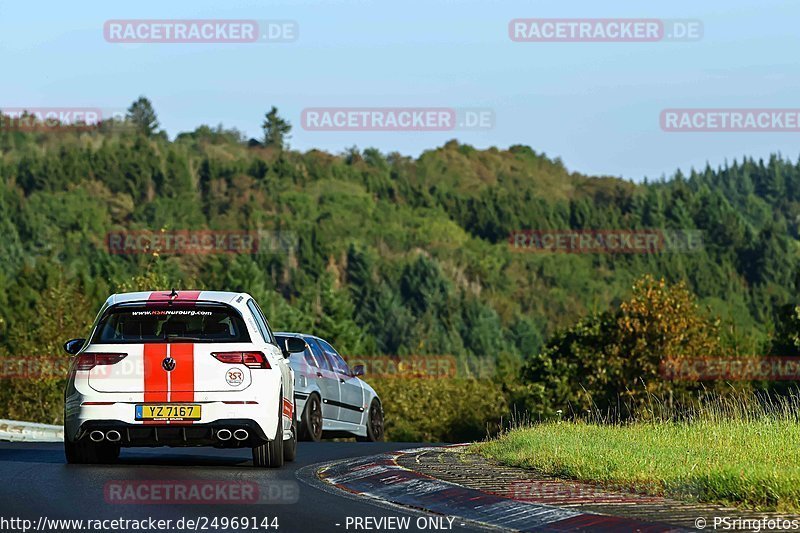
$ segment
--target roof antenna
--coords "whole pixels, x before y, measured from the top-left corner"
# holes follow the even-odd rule
[[[169,304],[173,304],[172,303],[178,296],[178,294],[174,288],[173,288],[169,296],[170,299]]]

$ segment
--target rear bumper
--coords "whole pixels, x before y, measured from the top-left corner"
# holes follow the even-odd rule
[[[245,419],[229,419],[208,423],[143,425],[126,423],[115,420],[92,420],[82,423],[73,441],[89,439],[89,434],[94,431],[99,431],[104,434],[112,430],[119,432],[120,440],[114,443],[124,447],[196,446],[213,446],[223,448],[249,448],[267,443],[269,439],[256,421]],[[245,430],[248,434],[246,439],[237,439],[232,434],[237,430]],[[220,430],[228,430],[232,435],[225,440],[220,439]]]
[[[79,394],[68,395],[65,406],[65,437],[74,443],[84,437],[88,430],[98,429],[103,430],[131,430],[128,446],[162,446],[203,445],[236,447],[235,443],[219,441],[215,433],[205,433],[188,431],[195,428],[229,429],[232,433],[235,429],[246,429],[250,435],[264,436],[263,439],[245,441],[242,445],[258,445],[275,438],[278,425],[278,392],[273,399],[264,394],[258,400],[247,398],[251,403],[239,404],[228,401],[192,402],[201,405],[201,419],[193,422],[144,422],[135,420],[135,405],[141,402],[111,402],[101,405],[89,405],[85,403],[109,399],[99,395],[89,398]],[[153,433],[153,428],[162,428],[169,431]],[[165,435],[172,436],[168,440]]]

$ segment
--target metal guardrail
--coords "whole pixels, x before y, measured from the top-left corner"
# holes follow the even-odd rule
[[[63,426],[36,423],[2,419],[0,419],[0,440],[6,441],[25,442],[59,442],[63,441]]]

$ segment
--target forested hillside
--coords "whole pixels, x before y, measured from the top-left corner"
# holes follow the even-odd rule
[[[127,128],[104,127],[0,132],[0,355],[57,354],[64,339],[84,335],[98,307],[110,292],[134,288],[209,288],[250,292],[262,305],[276,330],[306,330],[331,339],[344,354],[441,354],[492,359],[515,368],[539,352],[557,331],[623,302],[638,278],[648,273],[673,284],[683,280],[701,305],[719,318],[723,346],[740,354],[766,351],[781,308],[796,301],[800,280],[800,165],[775,155],[767,161],[737,160],[725,166],[640,184],[609,177],[591,177],[569,172],[563,163],[526,146],[481,150],[453,141],[414,158],[353,148],[337,155],[316,151],[301,153],[275,144],[245,141],[237,131],[202,126],[171,141],[164,136]],[[515,252],[509,245],[509,234],[517,229],[701,229],[704,248],[691,253],[617,254],[556,254]],[[110,255],[105,238],[113,230],[274,230],[293,236],[293,247],[248,254],[177,255],[159,254]]]

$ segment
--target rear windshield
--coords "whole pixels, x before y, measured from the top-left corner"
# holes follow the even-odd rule
[[[245,324],[240,314],[230,307],[222,304],[194,304],[191,308],[162,306],[120,306],[111,308],[102,318],[92,339],[92,343],[189,342],[250,342]]]

